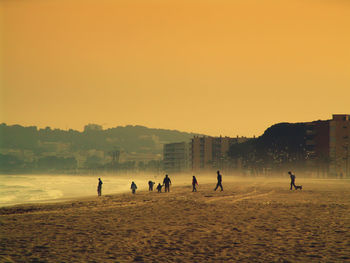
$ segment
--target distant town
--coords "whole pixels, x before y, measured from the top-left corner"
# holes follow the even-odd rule
[[[241,137],[216,137],[170,130],[152,129],[141,126],[132,126],[118,127],[104,130],[100,125],[92,124],[86,125],[83,132],[72,130],[63,130],[47,128],[41,129],[34,127],[24,127],[17,125],[8,126],[4,123],[0,125],[0,173],[65,173],[69,174],[80,173],[133,173],[137,172],[164,173],[206,173],[218,170],[229,173],[236,172],[244,176],[273,176],[291,170],[315,177],[350,178],[349,153],[350,137],[350,115],[340,114],[334,114],[331,119],[299,123],[278,123],[268,128],[263,135],[255,138]]]

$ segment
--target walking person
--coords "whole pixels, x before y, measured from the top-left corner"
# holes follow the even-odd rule
[[[215,192],[220,185],[221,191],[223,191],[222,181],[222,177],[219,170],[217,172],[217,184],[214,190]]]
[[[102,185],[103,183],[101,179],[99,177],[98,179],[99,181],[98,182],[97,193],[98,191],[98,196],[101,196],[102,194]]]
[[[155,183],[156,182],[152,182],[151,179],[148,183],[149,187],[149,191],[153,191],[153,187]]]
[[[137,187],[135,183],[133,182],[132,181],[131,187],[130,187],[132,191],[132,194],[135,194]]]
[[[289,171],[288,173],[290,176],[291,181],[290,184],[290,190],[294,189],[293,188],[293,185],[296,190],[295,179],[295,175],[291,173],[293,172]]]
[[[163,183],[165,186],[165,192],[170,192],[170,187],[171,181],[167,174],[166,173],[164,180],[163,179]]]
[[[195,176],[193,176],[192,183],[193,188],[192,192],[197,192],[196,185],[198,185],[198,184],[197,180]]]

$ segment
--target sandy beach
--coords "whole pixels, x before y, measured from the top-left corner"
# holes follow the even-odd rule
[[[197,193],[191,193],[191,186],[171,186],[171,192],[159,194],[155,192],[139,191],[134,195],[129,193],[86,198],[58,203],[21,205],[0,208],[0,262],[350,262],[350,180],[302,180],[303,191],[289,190],[288,180],[238,180],[229,183],[223,179],[224,192],[212,191],[216,183],[199,185]]]

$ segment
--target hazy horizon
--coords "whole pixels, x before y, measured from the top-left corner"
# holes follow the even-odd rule
[[[88,123],[79,129],[74,129],[68,126],[63,128],[59,127],[54,127],[46,125],[42,126],[34,125],[36,124],[28,125],[24,125],[20,123],[15,123],[11,124],[9,123],[1,122],[0,124],[4,124],[8,126],[13,126],[18,125],[24,127],[35,127],[38,129],[44,129],[48,127],[52,130],[57,129],[65,131],[72,130],[80,132],[83,132],[86,125],[94,124],[102,126],[103,130],[111,129],[116,128],[122,127],[122,128],[130,126],[135,127],[144,127],[148,129],[164,130],[175,131],[186,133],[201,134],[199,135],[210,136],[214,136],[212,137],[220,136],[237,137],[235,136],[252,138],[254,136],[258,137],[262,135],[264,131],[270,127],[271,126],[267,127],[266,128],[261,134],[255,134],[251,137],[243,135],[228,135],[220,134],[218,135],[206,134],[194,131],[186,131],[175,128],[174,129],[158,127],[149,127],[144,125],[134,124],[119,125],[113,126],[108,127],[97,123]],[[275,123],[271,125],[278,124],[276,123]]]
[[[60,202],[80,198],[95,197],[97,194],[96,190],[99,177],[103,181],[102,192],[103,196],[113,195],[130,192],[130,185],[133,180],[138,188],[136,193],[148,191],[148,181],[151,180],[155,182],[154,189],[159,183],[163,183],[164,173],[139,173],[117,174],[102,172],[94,174],[81,174],[77,175],[67,174],[0,174],[0,190],[0,207],[27,203]],[[222,172],[224,187],[237,185],[243,182],[254,184],[263,182],[264,184],[277,183],[285,183],[287,190],[289,185],[289,175],[286,173],[277,173],[272,176],[259,176],[245,175],[239,172],[228,172]],[[171,190],[175,187],[191,187],[192,175],[195,175],[198,181],[198,191],[203,191],[203,186],[211,186],[214,188],[216,184],[216,175],[215,171],[210,172],[209,171],[197,173],[169,173],[169,176],[172,181]],[[322,180],[329,181],[329,178],[316,178],[305,173],[297,173],[297,182],[302,185],[309,184],[318,180]],[[340,183],[348,183],[348,180],[344,179]]]

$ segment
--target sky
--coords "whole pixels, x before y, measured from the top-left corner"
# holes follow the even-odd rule
[[[281,122],[300,122],[331,118],[333,114],[350,113],[350,1],[338,0],[144,0],[0,0],[0,121],[9,125],[16,124],[80,130],[88,123],[100,124],[105,128],[128,125],[141,125],[154,128],[174,129],[216,136],[259,136],[271,125]]]

